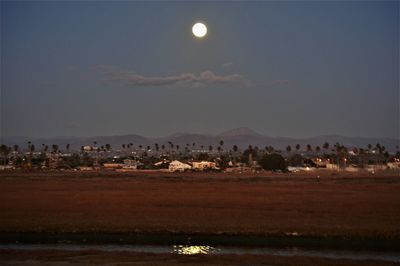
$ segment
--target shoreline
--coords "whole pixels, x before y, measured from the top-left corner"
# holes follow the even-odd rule
[[[319,250],[329,249],[351,251],[400,251],[400,238],[376,238],[366,237],[360,238],[338,237],[316,236],[298,236],[276,235],[227,234],[226,233],[216,234],[187,233],[153,232],[43,232],[23,231],[21,232],[0,232],[0,243],[5,244],[86,244],[105,245],[109,244],[126,245],[180,245],[213,246],[248,247],[290,248],[318,249]]]
[[[255,255],[248,254],[244,255],[216,255],[200,254],[192,255],[170,254],[161,254],[125,252],[112,251],[108,252],[103,252],[94,250],[78,251],[43,250],[35,251],[21,251],[9,250],[0,252],[0,260],[3,265],[33,266],[44,265],[60,266],[71,265],[105,265],[109,266],[114,265],[168,266],[177,265],[219,265],[270,265],[303,266],[316,265],[327,266],[373,266],[377,265],[386,266],[400,265],[396,262],[368,259],[362,260],[358,260],[342,258],[330,258],[299,256]]]

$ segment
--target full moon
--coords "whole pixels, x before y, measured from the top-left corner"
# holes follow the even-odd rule
[[[193,34],[197,37],[200,38],[204,37],[207,33],[207,28],[205,24],[201,23],[197,23],[193,25],[192,30]]]

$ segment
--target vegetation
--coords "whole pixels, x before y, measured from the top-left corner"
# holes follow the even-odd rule
[[[287,166],[285,160],[282,155],[275,153],[271,153],[273,154],[267,154],[262,157],[258,162],[261,167],[265,170],[274,171],[280,170],[281,171],[285,171],[287,170]]]
[[[385,147],[379,143],[369,144],[365,147],[347,147],[337,142],[331,146],[327,141],[320,146],[308,144],[302,148],[299,144],[293,145],[287,145],[283,151],[277,149],[270,145],[266,145],[263,149],[250,145],[245,149],[240,149],[238,145],[232,145],[230,149],[226,147],[224,141],[220,140],[216,146],[195,143],[177,144],[170,142],[163,144],[155,143],[151,145],[124,143],[113,149],[109,143],[99,144],[95,140],[92,145],[81,146],[78,151],[70,143],[60,146],[56,144],[47,145],[43,143],[38,148],[29,140],[24,148],[17,145],[9,146],[2,144],[0,148],[0,165],[21,168],[31,168],[70,169],[80,167],[96,167],[108,163],[124,163],[125,159],[135,160],[141,164],[143,168],[148,169],[160,168],[153,165],[161,161],[179,160],[189,162],[194,160],[203,161],[211,161],[217,163],[218,168],[223,169],[233,166],[247,166],[254,169],[260,166],[268,170],[286,170],[286,166],[301,167],[318,167],[317,161],[337,165],[340,169],[349,166],[364,167],[370,165],[384,165],[390,162],[400,162],[400,150],[395,154],[390,154]]]

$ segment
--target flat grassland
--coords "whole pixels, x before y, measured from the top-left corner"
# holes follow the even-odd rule
[[[397,173],[353,175],[349,174],[334,174],[325,172],[308,174],[274,174],[270,173],[250,174],[200,173],[178,173],[142,172],[120,173],[103,171],[99,172],[14,172],[0,173],[0,232],[19,232],[23,231],[38,232],[173,232],[215,234],[226,233],[231,234],[323,236],[365,238],[400,238],[400,178]]]
[[[252,174],[200,173],[182,173],[142,172],[118,173],[109,171],[87,172],[58,171],[54,172],[14,172],[0,172],[0,236],[15,232],[61,233],[122,233],[129,232],[152,233],[223,234],[267,236],[291,236],[332,237],[362,239],[400,239],[400,178],[398,173],[356,174],[342,174],[327,172],[284,174],[262,173]],[[79,251],[33,251],[1,250],[0,261],[2,265],[166,265],[351,265],[398,265],[393,262],[366,260],[332,259],[312,257],[286,257],[266,255],[204,255],[186,256],[174,254],[154,254],[119,252]]]

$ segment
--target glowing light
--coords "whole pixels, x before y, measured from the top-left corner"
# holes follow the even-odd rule
[[[210,246],[189,246],[177,245],[173,247],[174,251],[174,253],[186,255],[205,254],[209,254],[215,252],[215,248],[214,248]]]
[[[207,33],[207,28],[205,24],[199,22],[199,23],[194,24],[192,28],[192,31],[195,36],[199,38],[203,38]]]

